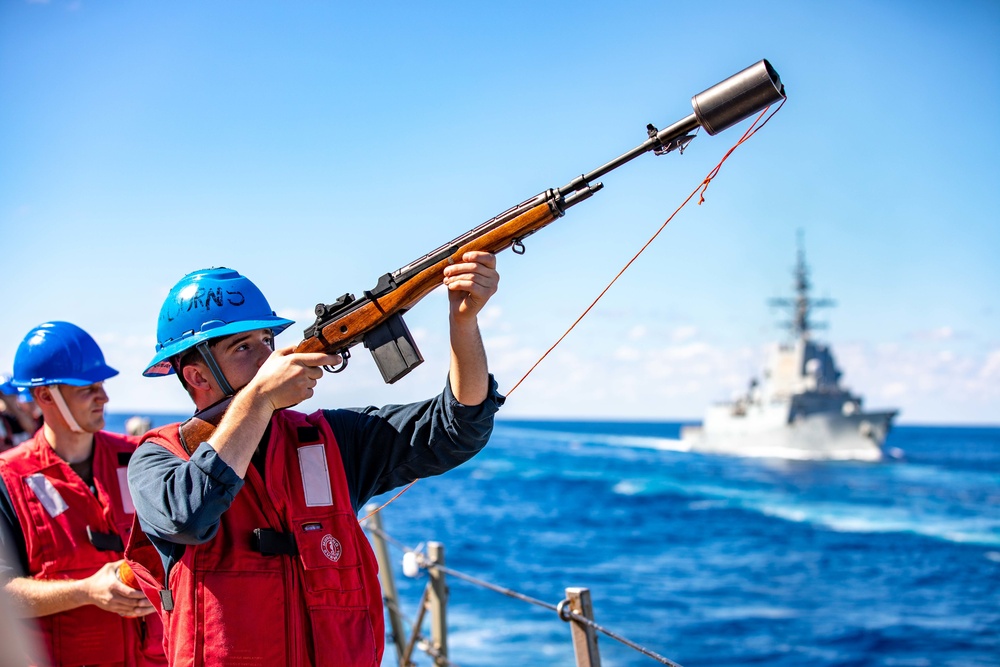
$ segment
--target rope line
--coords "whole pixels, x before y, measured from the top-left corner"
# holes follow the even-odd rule
[[[391,498],[381,505],[373,510],[358,522],[361,523],[379,512],[398,498],[417,482],[419,478],[412,481]]]
[[[557,611],[557,606],[491,583],[453,569],[434,563],[418,552],[418,564],[425,569],[435,569],[445,573],[513,598],[537,605],[552,611]],[[414,549],[410,548],[389,535],[383,530],[366,525],[365,530],[376,534],[405,552],[412,552],[416,553]]]
[[[434,569],[455,577],[480,586],[501,594],[535,605],[539,606],[551,611],[557,611],[557,606],[491,583],[438,564],[423,559],[423,563],[419,558],[418,561],[425,569]]]
[[[559,613],[561,618],[567,622],[572,620],[588,626],[595,630],[604,634],[610,638],[615,640],[644,655],[671,667],[683,667],[678,663],[674,662],[623,637],[601,626],[591,619],[561,605]]]
[[[711,183],[718,175],[722,166],[737,148],[760,130],[783,106],[787,98],[783,98],[777,108],[761,123],[761,120],[771,107],[766,107],[758,116],[740,139],[727,151],[719,162],[687,198],[667,219],[634,256],[627,263],[584,311],[559,338],[528,370],[506,394],[508,396],[513,393],[546,357],[557,347],[604,296],[624,273],[652,243],[680,211],[686,206],[696,193],[700,191],[698,205],[705,203],[704,194]],[[415,479],[390,499],[364,517],[362,521],[381,511],[409,489],[418,480]]]
[[[557,347],[604,296],[624,273],[652,243],[681,210],[685,207],[699,190],[701,190],[699,205],[705,202],[704,193],[712,181],[718,174],[722,166],[737,148],[765,125],[770,118],[784,105],[784,98],[781,103],[767,119],[760,123],[761,119],[769,110],[771,106],[766,107],[754,121],[741,138],[728,150],[720,161],[667,219],[644,245],[625,265],[604,289],[560,337],[535,363],[507,393],[507,397],[515,391],[518,387],[553,350]]]
[[[409,547],[400,541],[394,538],[382,529],[369,525],[363,525],[362,528],[367,531],[379,536],[394,546],[405,552],[414,551],[414,549]],[[376,512],[372,512],[369,517]]]
[[[405,552],[416,553],[418,566],[428,570],[436,570],[509,597],[553,611],[564,621],[575,621],[588,626],[601,633],[644,655],[670,667],[683,667],[678,663],[674,662],[598,624],[594,621],[568,608],[568,600],[564,600],[558,605],[551,604],[448,567],[435,563],[422,554],[414,551],[382,530],[371,526],[366,526],[365,530],[377,535]],[[430,654],[431,647],[420,647]],[[421,604],[423,604],[427,593],[425,589]]]

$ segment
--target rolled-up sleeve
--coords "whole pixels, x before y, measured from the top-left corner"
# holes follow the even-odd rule
[[[221,516],[231,505],[244,482],[229,465],[224,462],[209,444],[202,443],[188,461],[183,460],[165,448],[153,442],[147,442],[140,446],[130,460],[128,471],[128,482],[140,525],[147,535],[177,544],[197,544],[206,542],[214,537],[218,529]]]
[[[337,439],[344,465],[352,502],[356,511],[374,496],[418,479],[442,474],[469,460],[485,447],[493,430],[494,416],[506,399],[497,392],[497,383],[491,374],[488,397],[478,406],[467,406],[457,402],[448,381],[443,392],[434,398],[412,404],[324,411]]]

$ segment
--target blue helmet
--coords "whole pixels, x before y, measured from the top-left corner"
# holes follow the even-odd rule
[[[0,374],[0,394],[11,396],[17,395],[20,391],[20,389],[12,384],[12,379],[10,375],[4,374]]]
[[[295,322],[277,316],[262,293],[249,279],[230,269],[220,267],[195,271],[184,276],[170,291],[160,311],[158,322],[156,354],[143,374],[149,378],[175,373],[171,359],[204,342],[239,333],[268,328],[276,335]]]
[[[108,366],[98,345],[89,334],[77,326],[67,322],[56,321],[41,324],[31,330],[21,343],[15,355],[12,384],[19,388],[58,384],[85,386],[103,381],[118,374],[118,371]]]

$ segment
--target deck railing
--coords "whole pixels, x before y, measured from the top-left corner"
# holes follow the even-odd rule
[[[383,527],[377,511],[362,522],[362,526],[370,536],[379,565],[379,574],[393,642],[395,646],[399,667],[416,667],[412,659],[415,650],[419,649],[431,657],[435,667],[459,667],[449,659],[446,615],[449,591],[445,579],[446,575],[552,611],[569,626],[577,667],[601,667],[597,633],[601,633],[662,664],[676,667],[680,665],[595,623],[590,591],[586,588],[571,587],[565,588],[566,598],[557,604],[551,604],[480,579],[446,566],[444,545],[438,542],[428,542],[425,554],[421,548],[410,548],[390,536]],[[429,578],[417,607],[416,617],[409,624],[411,629],[408,636],[405,629],[407,623],[399,601],[389,550],[390,543],[402,551],[404,575],[416,576],[421,568],[427,571]],[[428,639],[423,633],[423,625],[429,611],[431,634]]]

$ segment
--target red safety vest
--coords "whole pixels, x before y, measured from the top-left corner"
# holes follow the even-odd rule
[[[126,465],[139,439],[100,431],[94,435],[93,478],[96,496],[79,476],[52,450],[42,429],[32,439],[0,456],[0,474],[7,488],[24,536],[28,562],[27,576],[40,580],[84,579],[107,563],[119,560],[124,556],[120,545],[130,534],[134,513],[126,478]],[[155,614],[136,619],[124,618],[92,604],[25,621],[35,636],[35,645],[48,650],[48,661],[35,657],[33,664],[51,664],[56,666],[103,665],[149,666],[166,664],[162,643],[162,626]]]
[[[321,411],[308,416],[284,409],[272,417],[263,481],[253,465],[246,472],[245,483],[221,518],[217,535],[206,543],[188,547],[165,579],[161,558],[136,523],[125,555],[148,597],[160,608],[172,667],[238,665],[242,667],[286,665],[290,667],[378,667],[384,647],[384,623],[377,564],[351,504],[337,441]],[[146,435],[144,440],[163,446],[182,459],[189,459],[174,424]]]

